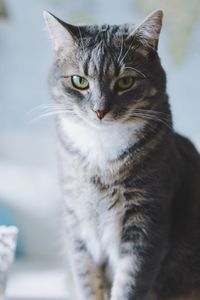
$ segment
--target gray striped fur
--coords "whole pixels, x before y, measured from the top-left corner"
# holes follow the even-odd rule
[[[156,11],[138,26],[130,25],[96,25],[74,26],[63,22],[49,13],[45,13],[46,22],[56,55],[49,79],[50,89],[58,110],[56,122],[59,143],[58,147],[63,195],[66,209],[66,222],[70,257],[78,299],[85,300],[138,300],[153,299],[160,300],[197,299],[200,282],[200,227],[197,226],[200,214],[200,194],[199,185],[194,185],[200,178],[200,158],[192,144],[186,139],[176,134],[173,129],[170,109],[166,92],[166,77],[157,52],[158,39],[162,23],[162,11]],[[81,75],[89,80],[89,89],[80,91],[72,86],[71,79],[72,75]],[[133,76],[135,81],[132,87],[126,91],[116,90],[116,82],[123,76]],[[100,120],[96,115],[97,110],[106,111],[105,117]],[[196,267],[191,270],[191,265]]]

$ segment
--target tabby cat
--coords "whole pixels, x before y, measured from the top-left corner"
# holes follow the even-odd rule
[[[66,211],[66,219],[71,262],[76,289],[77,299],[86,300],[148,300],[152,299],[165,300],[200,299],[200,157],[195,148],[189,140],[174,132],[170,108],[166,91],[166,77],[157,52],[158,41],[162,23],[163,12],[159,10],[149,15],[139,26],[129,24],[119,25],[87,25],[75,26],[64,22],[47,12],[43,12],[55,53],[55,60],[50,73],[49,84],[55,104],[56,122],[63,193]]]

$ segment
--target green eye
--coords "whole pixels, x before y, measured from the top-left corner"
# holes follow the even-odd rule
[[[135,81],[134,77],[130,76],[125,76],[127,77],[123,77],[118,80],[116,86],[119,91],[124,91],[132,87]]]
[[[71,78],[71,81],[74,87],[81,90],[84,90],[89,88],[89,83],[87,79],[83,77],[77,75],[73,75]]]

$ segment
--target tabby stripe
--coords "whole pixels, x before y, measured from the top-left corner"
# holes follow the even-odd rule
[[[90,64],[91,55],[91,51],[90,53],[89,51],[88,56],[83,65],[83,70],[85,75],[88,76],[89,62]]]
[[[124,195],[125,199],[128,200],[139,198],[140,200],[140,198],[144,199],[144,193],[140,191],[139,192],[137,191],[132,191],[130,192],[125,192]]]
[[[153,141],[154,138],[158,136],[158,135],[161,131],[166,125],[160,122],[158,122],[156,127],[155,130],[148,132],[148,135],[147,135],[142,139],[137,142],[132,146],[126,150],[119,156],[118,160],[122,160],[126,158],[125,157],[131,153],[132,153],[139,150],[141,148],[147,144],[151,141]],[[146,124],[151,123],[152,123],[152,121],[151,121]]]
[[[144,232],[143,231],[140,227],[141,226],[137,226],[134,224],[135,225],[130,225],[124,228],[123,227],[122,236],[122,242],[133,242],[133,243],[137,241],[141,240],[141,238],[145,236]],[[135,243],[134,247],[138,247],[137,243],[136,245]],[[142,248],[142,245],[141,246]]]
[[[99,68],[99,72],[98,76],[99,78],[99,82],[102,82],[102,79],[105,77],[104,72],[104,66],[106,65],[105,61],[106,61],[107,54],[105,53],[101,58],[101,62]]]

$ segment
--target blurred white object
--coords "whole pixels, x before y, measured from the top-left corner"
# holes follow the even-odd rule
[[[17,228],[13,226],[0,226],[0,300],[4,300],[5,288],[6,290],[7,277],[9,269],[13,261],[16,247],[16,240],[18,232]]]

